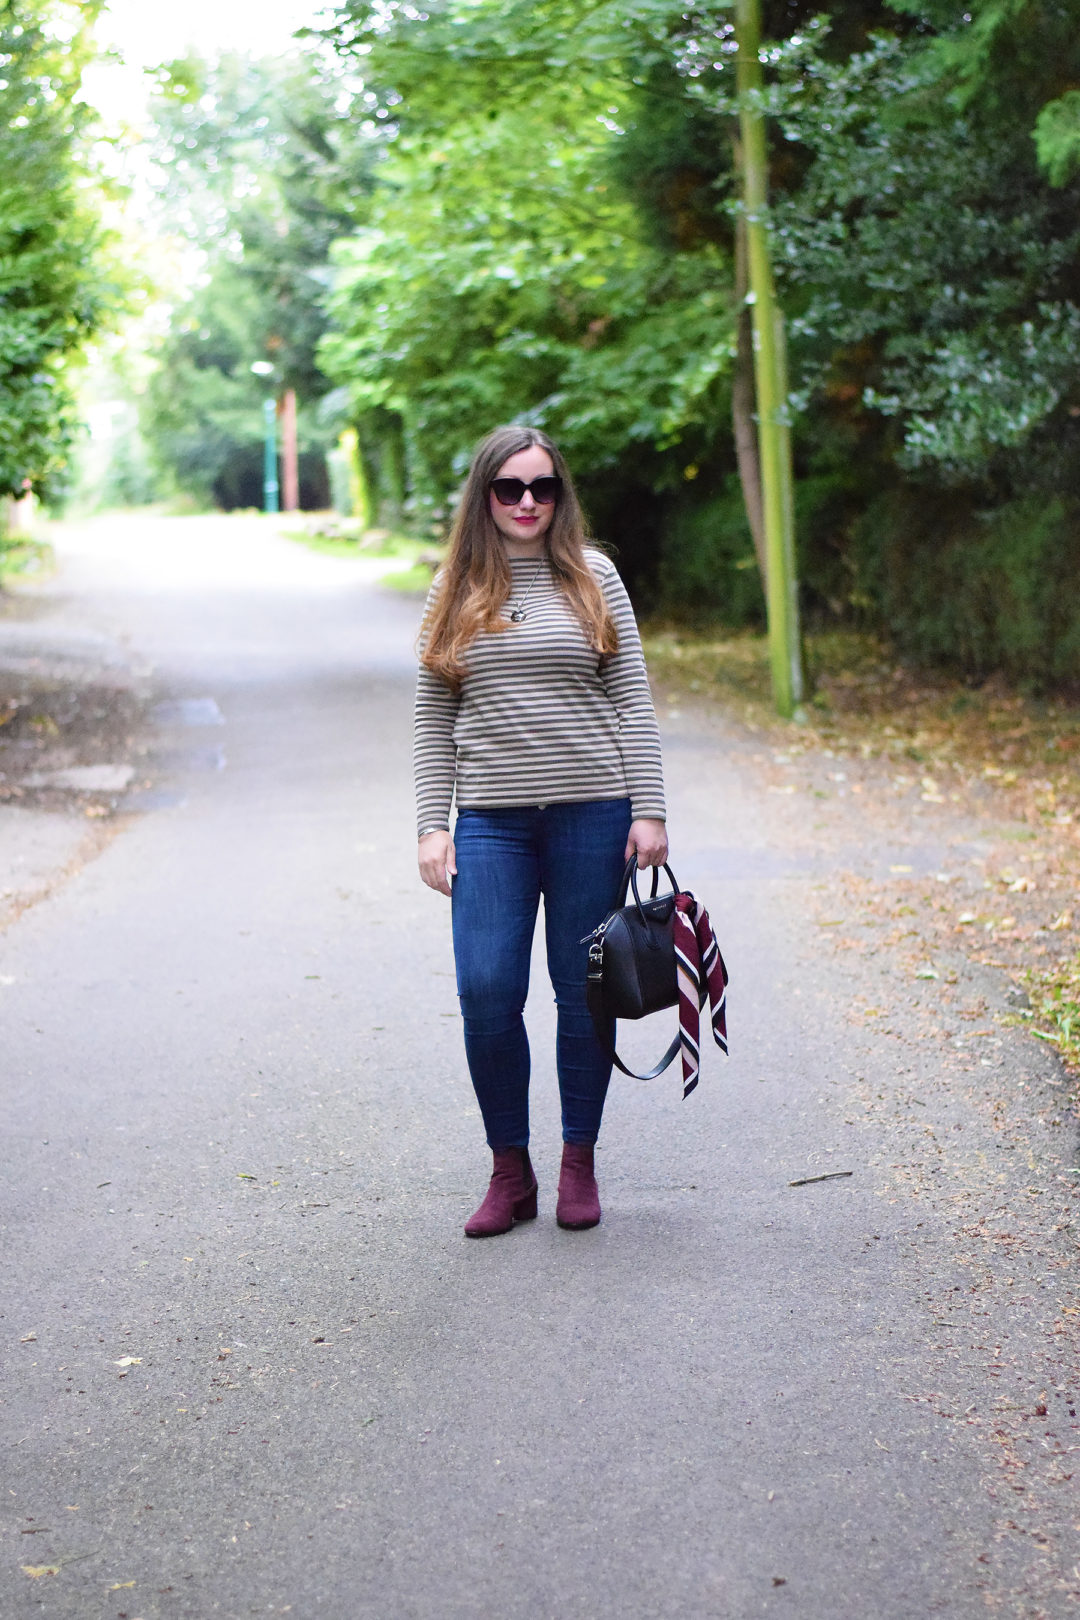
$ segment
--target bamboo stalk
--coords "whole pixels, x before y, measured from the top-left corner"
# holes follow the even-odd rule
[[[778,713],[789,718],[804,696],[794,557],[794,499],[785,340],[782,311],[776,301],[767,234],[767,164],[764,121],[761,109],[763,74],[760,56],[760,0],[736,0],[736,81],[738,90],[749,292],[754,338],[754,367],[757,398],[758,436],[767,565],[765,582],[773,692]]]

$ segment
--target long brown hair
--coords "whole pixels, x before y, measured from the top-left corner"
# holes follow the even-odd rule
[[[508,556],[489,508],[489,489],[501,466],[512,456],[534,446],[546,451],[563,486],[549,527],[544,537],[553,574],[596,652],[608,656],[617,650],[617,634],[603,595],[586,559],[584,548],[590,535],[563,456],[550,438],[536,429],[515,425],[497,428],[477,447],[451,530],[448,555],[441,573],[441,588],[420,632],[421,663],[457,691],[466,673],[465,652],[479,631],[502,632],[510,626],[500,613],[510,593],[512,580]]]

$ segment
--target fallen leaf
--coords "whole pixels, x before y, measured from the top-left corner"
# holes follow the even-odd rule
[[[116,1361],[112,1364],[122,1367],[128,1367],[142,1363],[142,1357],[125,1356]]]
[[[20,1565],[21,1570],[32,1579],[59,1574],[60,1567],[57,1563],[49,1565],[35,1566]]]
[[[133,1588],[137,1583],[133,1580],[122,1583],[115,1583],[107,1589],[113,1591]]]

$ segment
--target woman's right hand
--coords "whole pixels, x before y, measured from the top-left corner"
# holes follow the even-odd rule
[[[435,830],[422,837],[418,843],[418,858],[420,874],[426,885],[449,897],[451,893],[449,877],[457,874],[455,846],[449,832],[445,830]]]

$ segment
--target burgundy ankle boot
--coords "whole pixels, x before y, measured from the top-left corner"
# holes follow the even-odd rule
[[[515,1222],[534,1219],[537,1214],[537,1183],[526,1148],[514,1147],[493,1152],[493,1171],[487,1194],[479,1207],[463,1228],[467,1236],[477,1238],[507,1233]]]
[[[570,1229],[585,1229],[597,1225],[601,1218],[601,1210],[594,1170],[594,1149],[592,1145],[564,1143],[556,1215],[558,1226]]]

